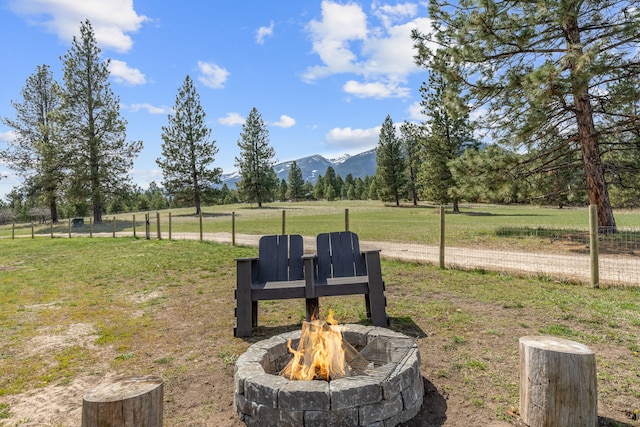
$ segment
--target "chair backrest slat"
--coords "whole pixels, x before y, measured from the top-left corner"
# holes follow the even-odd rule
[[[350,232],[333,232],[318,235],[317,240],[318,270],[318,279],[323,281],[330,277],[347,277],[365,275],[366,273],[360,252],[358,236],[354,233]]]
[[[303,263],[302,259],[303,251],[303,243],[302,236],[298,235],[271,235],[262,237],[259,241],[259,263],[258,280],[262,282],[273,281],[299,280],[304,278]]]

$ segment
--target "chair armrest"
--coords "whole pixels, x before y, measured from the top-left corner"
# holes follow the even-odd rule
[[[235,258],[235,260],[236,262],[241,261],[254,261],[260,259],[257,257],[242,257],[238,258]]]

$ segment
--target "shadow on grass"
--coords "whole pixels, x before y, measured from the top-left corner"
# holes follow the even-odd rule
[[[515,214],[499,214],[488,212],[472,212],[461,210],[457,215],[462,215],[476,217],[533,217],[550,216],[548,215],[530,213],[532,214],[521,214],[523,213]],[[446,214],[453,214],[453,211],[447,211]]]
[[[411,337],[418,338],[424,338],[428,335],[408,316],[398,316],[396,317],[390,317],[390,328],[396,331]]]
[[[203,212],[202,215],[203,218],[211,218],[228,217],[232,216],[232,213],[220,212],[212,213],[214,212]],[[184,214],[172,214],[172,218],[191,218],[198,219],[199,215],[195,213],[186,213]]]

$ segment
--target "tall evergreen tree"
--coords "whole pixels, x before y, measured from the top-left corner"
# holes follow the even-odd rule
[[[305,198],[304,190],[304,185],[305,183],[303,178],[302,171],[298,166],[296,161],[293,161],[290,168],[288,176],[288,198],[295,201],[300,200]]]
[[[187,74],[183,84],[179,89],[173,109],[174,113],[168,116],[168,125],[162,127],[162,157],[155,160],[163,173],[163,185],[168,193],[180,202],[189,202],[195,204],[196,214],[201,214],[201,205],[204,197],[212,192],[213,185],[220,182],[221,169],[211,167],[215,160],[215,156],[218,151],[214,140],[210,140],[211,130],[205,125],[205,113],[200,102],[200,98],[191,78]]]
[[[406,196],[406,160],[403,153],[402,145],[395,133],[395,128],[391,118],[388,114],[382,125],[376,155],[377,162],[376,171],[376,179],[378,194],[382,201],[393,201],[399,207],[400,200]]]
[[[637,52],[640,35],[640,9],[635,1],[611,0],[602,1],[548,0],[537,2],[526,2],[470,0],[466,2],[431,0],[429,9],[436,31],[434,37],[414,31],[413,36],[419,49],[416,61],[430,69],[437,65],[447,80],[461,82],[475,107],[487,109],[485,126],[493,130],[495,141],[517,147],[532,149],[550,133],[560,131],[562,138],[550,147],[548,159],[553,159],[555,149],[565,145],[575,144],[581,156],[589,203],[598,206],[598,224],[615,232],[615,221],[608,193],[607,179],[602,159],[602,135],[615,130],[610,125],[605,128],[603,119],[609,115],[616,129],[623,132],[637,127],[637,118],[621,115],[615,117],[617,100],[609,96],[612,86],[622,82],[621,76],[636,77],[640,74]],[[461,66],[447,70],[445,62],[435,63],[431,60],[435,54],[448,57]],[[457,73],[461,67],[465,73]]]
[[[240,154],[235,160],[241,176],[237,186],[239,194],[247,201],[257,203],[260,208],[263,202],[272,200],[278,184],[278,179],[273,169],[275,152],[269,144],[269,132],[260,114],[256,108],[252,108],[243,126],[238,143]]]
[[[447,82],[436,68],[430,72],[429,84],[421,86],[422,104],[427,118],[426,125],[427,131],[425,136],[422,140],[422,160],[418,174],[418,179],[421,194],[424,199],[443,204],[453,202],[453,212],[459,213],[459,199],[456,192],[450,192],[456,184],[448,163],[462,155],[465,149],[473,145],[471,126],[469,120],[468,110],[461,99],[459,86],[458,82]]]
[[[420,127],[416,124],[405,121],[400,127],[401,135],[401,141],[406,159],[407,175],[407,190],[413,202],[413,206],[417,206],[418,202],[418,172],[420,168],[422,158],[421,147]]]
[[[0,152],[0,158],[12,169],[25,178],[29,193],[40,194],[49,208],[52,222],[58,222],[58,210],[57,205],[67,164],[65,154],[67,150],[60,135],[59,128],[55,119],[62,102],[60,85],[56,82],[48,65],[37,66],[35,73],[27,78],[25,87],[21,90],[22,102],[11,101],[15,111],[15,118],[2,118],[2,123],[12,128],[16,137],[9,145],[8,149]]]
[[[112,91],[108,81],[110,74],[108,67],[110,60],[100,60],[100,53],[91,24],[87,19],[80,25],[80,39],[74,36],[71,47],[63,57],[64,79],[63,103],[61,117],[68,151],[74,155],[70,163],[72,170],[72,196],[79,200],[90,200],[93,210],[94,223],[101,223],[105,200],[108,195],[114,193],[129,182],[128,173],[133,166],[133,161],[142,148],[142,141],[126,142],[126,122],[120,115],[120,100]]]

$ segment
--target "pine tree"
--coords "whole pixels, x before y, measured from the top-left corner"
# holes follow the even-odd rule
[[[278,200],[282,202],[287,200],[288,196],[288,186],[287,182],[283,177],[280,182],[278,188],[278,193],[279,195]]]
[[[393,201],[398,207],[401,199],[406,196],[406,164],[401,142],[395,135],[395,128],[391,118],[388,114],[381,128],[376,155],[377,160],[376,175],[378,194],[382,201]]]
[[[56,123],[56,116],[62,103],[61,90],[48,65],[42,65],[36,67],[36,72],[28,78],[22,92],[22,102],[11,101],[16,113],[14,118],[2,118],[2,123],[12,128],[16,137],[6,150],[0,152],[0,159],[26,179],[27,191],[32,194],[41,194],[49,208],[51,220],[58,223],[58,213],[57,202],[59,198],[67,164],[66,157],[67,150],[60,134],[59,127]]]
[[[429,70],[435,67],[449,81],[457,81],[470,99],[470,105],[486,111],[484,125],[492,131],[495,142],[515,147],[519,151],[535,149],[543,142],[549,143],[544,162],[553,163],[556,156],[555,150],[571,144],[580,153],[589,203],[598,207],[598,225],[615,232],[615,221],[609,196],[605,165],[602,158],[604,135],[618,132],[629,134],[638,131],[637,116],[619,114],[618,98],[610,96],[615,86],[626,84],[623,76],[631,78],[638,88],[637,42],[640,37],[640,10],[635,1],[610,0],[601,1],[552,0],[541,2],[526,2],[470,0],[464,2],[431,0],[430,13],[436,33],[434,37],[414,30],[413,37],[418,49],[417,62]],[[439,56],[450,58],[457,66],[447,69],[447,61],[432,61]],[[548,136],[558,132],[563,138],[550,142]]]
[[[174,114],[168,116],[168,125],[162,127],[162,157],[155,160],[163,173],[163,184],[168,194],[172,195],[177,202],[185,202],[194,203],[197,215],[201,213],[201,204],[204,197],[212,192],[213,185],[220,182],[221,169],[211,167],[215,160],[215,156],[218,151],[214,140],[210,140],[211,130],[205,125],[205,113],[200,102],[200,98],[191,78],[187,75],[182,86],[179,88],[173,110]]]
[[[456,194],[450,192],[456,183],[449,166],[450,162],[462,155],[467,148],[474,146],[468,112],[461,98],[459,89],[454,87],[457,82],[447,82],[437,70],[430,71],[429,84],[421,86],[422,103],[427,119],[427,131],[422,141],[422,155],[417,179],[420,186],[420,192],[424,199],[443,204],[453,202],[453,209],[454,213],[459,213],[459,199]]]
[[[61,117],[68,151],[74,154],[69,166],[73,169],[72,177],[71,196],[81,202],[89,200],[92,206],[94,223],[102,223],[103,205],[107,197],[126,185],[129,180],[128,173],[133,166],[133,161],[142,148],[141,141],[126,142],[126,121],[120,117],[120,99],[112,92],[109,82],[109,60],[102,61],[91,24],[87,19],[80,27],[80,39],[74,36],[70,50],[63,56],[64,79],[63,102]]]
[[[418,125],[406,121],[400,126],[401,136],[401,142],[406,160],[407,174],[407,190],[412,200],[414,206],[418,206],[418,173],[423,157],[421,151],[421,131]]]
[[[236,164],[240,172],[241,178],[237,185],[239,194],[247,201],[257,203],[260,208],[263,202],[272,200],[278,183],[277,177],[273,169],[275,152],[269,144],[269,137],[268,130],[258,110],[254,107],[250,112],[243,127],[238,144],[241,151],[240,156],[235,158]]]
[[[302,171],[298,166],[296,161],[293,161],[290,168],[288,176],[288,195],[289,199],[296,201],[304,199],[304,185],[305,183],[303,178]]]

